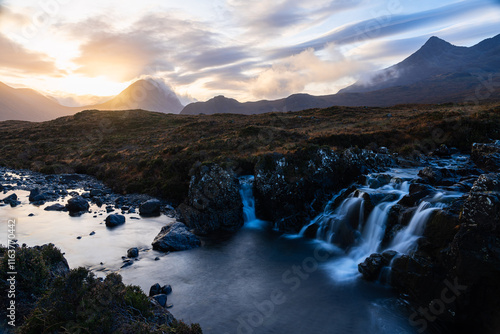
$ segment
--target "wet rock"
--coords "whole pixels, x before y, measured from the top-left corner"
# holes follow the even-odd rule
[[[27,216],[30,217],[36,216],[32,213],[31,213]]]
[[[168,294],[172,293],[172,289],[171,285],[165,285],[161,287],[161,293],[166,295],[170,295]]]
[[[488,144],[484,143],[474,143],[472,147],[471,159],[478,167],[483,168],[489,171],[497,172],[500,171],[500,144],[497,140],[497,142]]]
[[[139,249],[136,247],[132,248],[131,248],[127,250],[127,257],[130,258],[137,258],[139,255]]]
[[[41,192],[39,188],[35,188],[30,191],[29,197],[29,201],[32,202],[43,202],[47,200],[48,196],[42,193]]]
[[[378,279],[383,268],[389,265],[391,261],[398,253],[394,251],[387,251],[382,254],[375,253],[370,255],[363,263],[358,264],[358,271],[362,274],[364,279],[371,281],[378,280]]]
[[[152,244],[154,250],[167,251],[178,251],[187,250],[198,247],[202,244],[200,241],[194,234],[189,231],[185,225],[179,222],[172,222],[162,228],[160,232],[155,238]]]
[[[279,219],[275,224],[276,228],[281,231],[285,232],[294,233],[301,230],[304,225],[304,221],[308,221],[309,217],[308,215],[302,212],[297,213],[297,214]],[[312,231],[315,227],[311,227],[309,232],[313,232]],[[317,224],[316,229],[317,231]]]
[[[431,156],[434,156],[442,158],[450,157],[451,156],[451,152],[449,148],[444,144],[441,145],[435,150],[431,153]]]
[[[77,213],[87,212],[89,209],[89,204],[85,199],[80,196],[76,196],[68,200],[66,207],[70,214]]]
[[[74,174],[61,174],[59,180],[61,184],[66,184],[68,185],[76,182],[81,181],[85,179],[85,177],[84,175]]]
[[[360,150],[345,150],[341,155],[329,149],[308,148],[289,155],[273,154],[262,156],[255,166],[254,192],[257,217],[264,220],[276,222],[287,217],[293,217],[298,219],[288,220],[290,225],[280,222],[280,227],[286,231],[292,231],[296,233],[314,217],[323,211],[324,205],[331,199],[331,195],[351,183],[363,173],[374,172],[395,162],[386,155]],[[298,218],[304,218],[299,223]]]
[[[141,204],[139,208],[139,213],[141,216],[148,217],[158,216],[160,215],[161,203],[159,200],[155,199],[151,199]]]
[[[90,196],[93,197],[98,197],[104,195],[104,191],[100,189],[92,189],[89,193]]]
[[[500,173],[494,174],[485,174],[480,176],[474,184],[472,188],[469,196],[464,205],[462,216],[462,221],[468,225],[471,225],[486,229],[500,229]]]
[[[108,227],[115,227],[124,224],[126,220],[125,217],[125,216],[118,214],[111,214],[107,216],[105,220],[107,228]]]
[[[398,204],[403,206],[410,207],[418,205],[422,199],[430,196],[436,192],[435,188],[429,185],[420,183],[411,183],[409,190],[409,194],[404,196],[398,203]]]
[[[178,209],[185,223],[189,228],[194,229],[197,234],[207,234],[217,231],[237,231],[243,224],[243,206],[240,191],[240,186],[237,178],[234,174],[223,169],[216,164],[200,165],[195,171],[191,179],[189,188],[188,197],[185,203],[181,204]]]
[[[67,210],[65,206],[59,203],[58,203],[51,205],[44,208],[45,211],[62,211]]]
[[[109,205],[107,206],[106,207],[106,212],[109,213],[115,211],[113,207],[114,206]]]
[[[160,306],[165,307],[167,303],[167,295],[163,294],[157,294],[159,295],[154,295],[153,298],[158,302]]]
[[[304,235],[305,238],[314,239],[316,239],[318,230],[319,228],[319,224],[315,222],[306,227],[306,228],[303,235]]]
[[[9,204],[11,207],[15,207],[21,203],[22,202],[18,201],[18,197],[17,194],[14,193],[4,198],[3,201],[5,204]]]
[[[149,296],[151,297],[155,295],[161,294],[161,287],[159,283],[156,283],[150,287]]]

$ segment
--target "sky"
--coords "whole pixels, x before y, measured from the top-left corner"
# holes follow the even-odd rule
[[[181,99],[184,105],[195,100],[204,101],[220,94],[243,101],[283,98],[297,92],[318,95],[332,94],[375,71],[399,62],[417,50],[432,36],[437,36],[455,45],[470,46],[500,33],[500,0],[433,1],[395,0],[276,0],[272,1],[224,0],[119,0],[0,0],[0,81],[14,87],[29,87],[56,98],[65,105],[91,104],[117,94],[138,79],[151,77],[164,81]]]

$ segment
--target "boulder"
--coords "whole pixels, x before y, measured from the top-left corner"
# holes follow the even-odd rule
[[[381,254],[375,253],[371,255],[362,263],[358,264],[358,271],[362,274],[364,279],[371,281],[377,280],[380,276],[382,269],[390,264],[392,260],[398,253],[394,251],[390,250]]]
[[[155,238],[152,244],[154,250],[167,251],[180,251],[187,250],[198,247],[202,244],[200,241],[194,234],[189,231],[185,225],[179,222],[172,222],[162,228],[160,232]]]
[[[57,203],[52,205],[51,205],[44,208],[45,211],[62,211],[66,210],[66,207],[63,205],[59,203]]]
[[[74,213],[78,213],[85,212],[89,210],[89,204],[85,199],[80,196],[76,196],[68,200],[66,207],[70,213],[70,214]]]
[[[151,217],[158,216],[160,215],[161,203],[159,200],[155,199],[151,199],[147,201],[140,204],[139,211],[140,215],[146,217]]]
[[[472,147],[471,155],[471,159],[478,167],[483,168],[489,171],[497,172],[500,171],[500,142],[498,141],[492,143],[474,143]]]
[[[105,220],[107,228],[108,227],[115,227],[124,224],[126,220],[125,217],[125,216],[118,214],[111,214],[107,216]]]
[[[167,295],[163,294],[157,294],[159,295],[154,295],[153,298],[157,301],[160,306],[165,307],[167,303]]]
[[[423,198],[431,196],[436,192],[435,188],[429,185],[420,183],[412,183],[409,188],[409,193],[402,198],[397,204],[402,205],[408,207],[412,207],[418,205]],[[422,171],[418,174],[422,173]]]
[[[432,152],[431,153],[432,156],[434,156],[442,158],[446,158],[451,156],[451,152],[449,148],[444,144],[442,144],[436,149]]]
[[[161,287],[159,283],[155,283],[157,284],[152,285],[149,292],[149,296],[151,297],[155,295],[161,294]]]
[[[231,172],[226,171],[216,164],[205,164],[197,167],[191,179],[189,187],[188,197],[185,203],[181,204],[178,208],[184,222],[190,229],[194,229],[197,234],[207,234],[217,231],[228,231],[232,232],[238,230],[243,224],[243,207],[240,189],[239,181],[235,175]]]
[[[139,255],[139,249],[136,247],[132,248],[131,248],[127,250],[127,257],[130,258],[137,258]]]
[[[17,194],[14,193],[4,198],[3,201],[5,204],[9,204],[11,207],[15,207],[21,203],[22,202],[18,201],[18,197]]]

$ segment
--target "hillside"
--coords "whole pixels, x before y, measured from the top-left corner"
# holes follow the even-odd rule
[[[428,106],[406,105],[387,108],[359,108],[335,107],[297,112],[273,113],[246,116],[230,114],[199,116],[173,115],[136,110],[126,111],[84,111],[75,115],[41,123],[17,122],[0,122],[0,165],[16,168],[26,168],[47,173],[79,172],[96,176],[119,192],[140,192],[160,196],[178,204],[186,197],[191,168],[197,163],[214,161],[241,174],[251,174],[259,157],[269,153],[290,153],[315,145],[325,145],[337,149],[347,148],[352,146],[374,148],[383,146],[406,155],[426,153],[444,143],[468,152],[473,142],[500,138],[500,103],[477,106],[456,106],[448,105]]]
[[[42,121],[53,119],[59,117],[73,114],[81,110],[80,108],[72,108],[63,106],[35,91],[30,89],[15,89],[0,82],[0,121],[9,120]]]
[[[440,103],[474,101],[478,99],[493,101],[500,101],[500,90],[492,88],[500,85],[499,67],[500,61],[500,34],[469,48],[455,46],[436,37],[431,37],[420,49],[400,63],[378,72],[372,76],[370,80],[361,81],[341,90],[337,94],[321,96],[314,96],[306,94],[295,94],[283,99],[271,101],[262,101],[241,103],[235,100],[219,96],[208,101],[189,104],[182,110],[181,114],[206,114],[223,113],[256,114],[277,111],[297,111],[312,108],[323,108],[335,105],[353,107],[360,106],[385,107],[408,103]]]

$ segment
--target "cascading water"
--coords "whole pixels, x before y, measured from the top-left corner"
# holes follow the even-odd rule
[[[240,184],[240,193],[242,200],[243,204],[244,222],[247,223],[256,220],[255,207],[255,201],[253,195],[253,186],[254,176],[250,175],[251,176],[243,176],[239,178]]]

